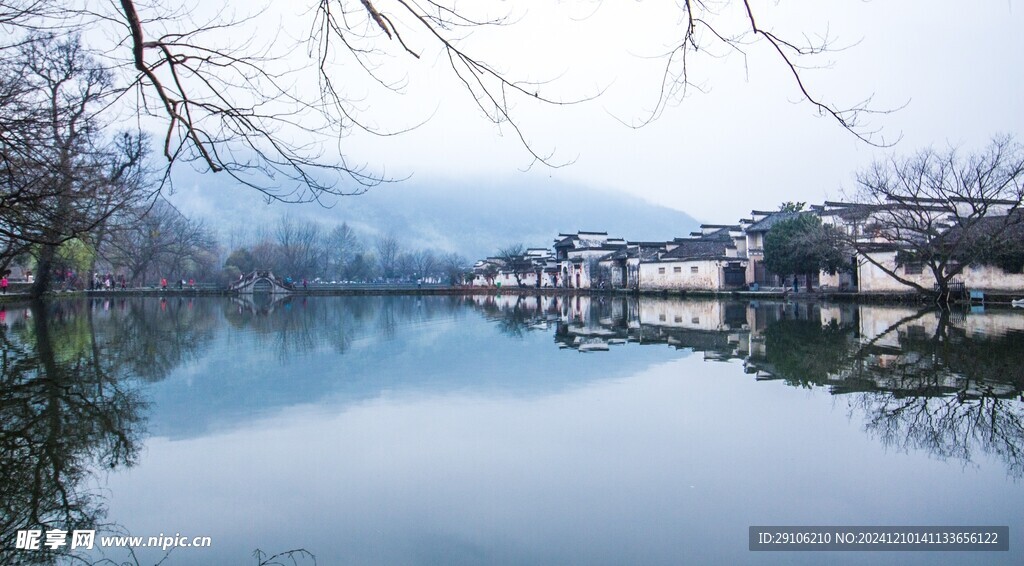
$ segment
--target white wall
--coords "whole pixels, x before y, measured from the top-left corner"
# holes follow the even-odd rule
[[[665,261],[640,264],[640,289],[703,290],[718,290],[722,288],[722,281],[721,268],[716,260],[699,260],[695,261]],[[697,267],[697,273],[692,272],[693,267]],[[674,271],[678,268],[679,272]]]
[[[998,267],[981,265],[966,267],[963,272],[954,278],[964,282],[968,289],[974,290],[1024,293],[1024,274],[1007,274]],[[859,278],[859,289],[864,292],[916,292],[914,288],[901,283],[867,260],[861,259]],[[924,266],[920,275],[906,275],[904,266],[895,267],[895,252],[871,254],[873,258],[888,268],[895,269],[896,274],[906,279],[916,282],[926,289],[932,289],[935,283],[934,276],[928,266]]]

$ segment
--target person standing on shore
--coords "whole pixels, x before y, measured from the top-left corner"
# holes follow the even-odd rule
[[[0,289],[2,289],[2,293],[5,295],[7,294],[8,284],[8,279],[6,274],[4,274],[0,280]]]

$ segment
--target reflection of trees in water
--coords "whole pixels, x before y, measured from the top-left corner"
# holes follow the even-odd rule
[[[68,544],[54,551],[45,548],[17,553],[12,549],[17,530],[89,530],[113,527],[103,524],[104,498],[84,486],[97,472],[135,464],[144,432],[147,406],[138,389],[138,380],[158,381],[182,364],[198,358],[208,345],[217,321],[211,303],[183,298],[158,301],[125,299],[40,302],[5,315],[10,325],[0,327],[2,358],[0,369],[0,519],[0,539],[5,542],[0,557],[4,563],[50,562],[69,550]]]
[[[528,332],[547,329],[549,325],[557,320],[559,312],[559,302],[554,299],[547,300],[540,296],[529,296],[517,294],[509,295],[481,295],[468,300],[469,304],[481,312],[487,320],[494,322],[499,332],[506,336],[519,339],[523,338]]]
[[[1007,468],[1007,473],[1016,478],[1024,477],[1024,401],[1021,396],[1024,356],[1020,332],[1012,331],[997,335],[970,335],[963,329],[949,324],[948,312],[941,312],[934,332],[929,335],[922,326],[909,323],[899,329],[899,353],[859,352],[854,374],[864,381],[884,382],[890,386],[861,394],[851,404],[866,414],[866,430],[880,439],[884,444],[901,450],[922,449],[940,458],[954,458],[968,463],[976,450],[998,457]]]
[[[833,394],[845,394],[853,411],[865,415],[865,430],[885,445],[900,450],[923,450],[940,459],[953,458],[969,464],[978,450],[1001,459],[1011,477],[1024,477],[1024,405],[1020,399],[1024,361],[1020,331],[1009,331],[999,334],[973,335],[950,323],[949,312],[922,311],[902,318],[876,336],[857,338],[855,328],[804,320],[780,318],[765,328],[766,368],[792,385],[829,387]],[[934,331],[927,331],[921,320],[936,315]]]
[[[237,300],[225,302],[224,315],[229,324],[237,329],[250,333],[258,344],[276,350],[279,360],[286,361],[294,356],[314,352],[327,347],[338,353],[345,353],[358,337],[369,336],[390,340],[396,337],[403,327],[428,323],[440,317],[459,312],[463,298],[457,297],[379,296],[329,297],[305,297],[292,296],[262,306]]]
[[[766,361],[773,374],[784,379],[790,385],[808,387],[815,385],[823,385],[849,361],[849,354],[856,341],[851,327],[840,326],[835,320],[824,326],[818,320],[796,319],[780,319],[768,326],[764,331]]]
[[[554,339],[561,347],[597,351],[617,342],[658,343],[705,353],[705,360],[744,358],[748,369],[758,372],[759,378],[780,378],[797,387],[824,387],[848,400],[853,411],[864,415],[866,432],[898,450],[925,450],[936,457],[970,462],[978,451],[998,457],[1013,477],[1024,477],[1024,399],[1018,400],[1024,387],[1024,332],[1013,330],[973,335],[961,326],[967,318],[934,311],[880,313],[894,318],[878,335],[861,336],[861,311],[856,305],[823,306],[812,303],[720,303],[721,308],[708,310],[706,301],[643,299],[620,297],[545,297],[518,297],[475,297],[473,304],[506,335],[519,336],[533,328],[542,328],[537,321],[556,321]],[[706,327],[698,313],[719,316]],[[653,323],[641,323],[638,311],[645,309]],[[735,341],[748,340],[749,349]]]
[[[93,300],[89,302],[88,316],[92,319],[96,333],[106,350],[128,366],[132,375],[150,381],[159,381],[180,365],[196,360],[209,346],[218,322],[211,304],[207,301],[197,301],[191,298],[178,297],[170,299],[150,300]]]
[[[940,459],[954,458],[965,463],[970,463],[976,450],[998,457],[1004,464],[1009,475],[1016,478],[1024,477],[1024,410],[1017,400],[988,396],[971,399],[963,399],[956,396],[905,396],[892,392],[879,391],[859,394],[852,399],[851,406],[865,414],[867,432],[880,440],[885,446],[905,451],[909,449],[923,450]]]
[[[0,560],[4,563],[49,563],[68,548],[15,551],[13,545],[18,530],[30,529],[51,530],[97,529],[104,513],[102,499],[83,485],[98,468],[110,469],[135,463],[144,427],[146,405],[130,381],[132,367],[107,345],[100,342],[84,303],[36,304],[24,312],[29,316],[0,329],[3,356],[0,377],[0,509]]]

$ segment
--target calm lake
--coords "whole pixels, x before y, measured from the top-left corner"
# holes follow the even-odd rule
[[[46,548],[47,530],[95,529],[97,545],[102,535],[210,537],[209,548],[173,548],[162,564],[257,564],[275,554],[303,548],[320,564],[655,564],[779,563],[1024,564],[1024,314],[1020,309],[942,312],[876,305],[704,301],[607,297],[296,297],[280,302],[211,298],[95,299],[0,307],[0,426],[0,563],[75,563],[68,547]],[[751,552],[747,528],[753,525],[1009,525],[1009,552]],[[90,561],[137,562],[123,547],[73,553]],[[16,550],[17,532],[43,530],[40,550]],[[152,565],[166,558],[161,548],[134,548],[138,564]],[[314,564],[310,555],[295,553],[274,560],[284,564]]]

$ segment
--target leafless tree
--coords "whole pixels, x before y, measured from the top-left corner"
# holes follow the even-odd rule
[[[340,140],[354,128],[388,134],[363,117],[364,101],[346,93],[351,68],[360,68],[385,89],[401,90],[403,83],[392,70],[397,61],[439,60],[448,67],[448,79],[464,88],[470,101],[491,121],[511,130],[535,160],[558,165],[551,151],[540,149],[522,126],[515,107],[535,103],[558,106],[588,100],[601,91],[568,96],[558,92],[557,81],[531,79],[529,72],[502,68],[500,54],[487,51],[486,43],[464,41],[472,33],[515,23],[516,18],[505,5],[448,1],[366,0],[318,0],[302,29],[288,34],[306,44],[306,60],[296,64],[296,46],[276,37],[258,37],[252,29],[266,30],[266,15],[259,12],[233,18],[226,9],[204,19],[200,5],[190,9],[128,0],[106,3],[47,0],[6,0],[0,7],[0,24],[13,33],[0,49],[16,44],[27,30],[41,28],[62,31],[90,30],[94,51],[105,53],[111,64],[123,70],[117,85],[135,100],[140,111],[162,121],[161,151],[169,164],[190,160],[204,170],[224,173],[275,198],[306,200],[329,194],[355,194],[385,178],[353,161]],[[678,4],[681,14],[677,40],[665,55],[665,70],[652,119],[681,94],[700,85],[692,80],[692,67],[704,53],[714,58],[729,52],[768,51],[807,103],[865,141],[885,144],[864,123],[870,100],[847,106],[830,102],[814,92],[805,77],[806,69],[832,48],[832,39],[805,32],[798,38],[784,37],[766,23],[770,10],[761,11],[747,0],[711,3],[686,0]]]
[[[525,246],[521,243],[511,244],[500,249],[496,257],[502,261],[503,265],[503,270],[512,274],[516,280],[517,286],[523,287],[522,277],[526,274],[533,271],[535,267],[528,257],[525,256]]]
[[[274,269],[281,275],[296,278],[310,278],[322,264],[322,253],[324,248],[322,244],[322,230],[320,225],[312,221],[299,221],[287,215],[280,219],[276,229],[276,243],[279,248],[279,260]]]
[[[396,260],[395,275],[402,280],[411,280],[416,276],[415,269],[415,265],[413,256],[413,252],[401,252]]]
[[[861,230],[850,242],[863,258],[899,281],[924,293],[935,291],[899,273],[895,267],[879,260],[871,253],[880,249],[897,252],[899,263],[917,262],[931,270],[940,295],[948,291],[949,282],[971,264],[989,260],[993,250],[1004,249],[1009,240],[1024,237],[1024,217],[1021,207],[1024,202],[1024,149],[1009,136],[997,137],[982,151],[965,155],[955,148],[942,152],[928,148],[908,157],[892,157],[883,162],[877,162],[858,176],[859,189],[854,197],[869,213]]]
[[[462,283],[469,269],[469,263],[464,256],[454,252],[450,252],[442,256],[440,260],[441,268],[447,278],[450,285],[456,285]]]
[[[139,216],[125,228],[112,233],[108,243],[100,252],[115,271],[123,270],[127,280],[134,284],[154,283],[162,277],[171,279],[209,277],[217,265],[216,240],[212,233],[202,222],[189,219],[164,199],[158,199],[152,207],[138,211]]]
[[[397,275],[398,261],[401,255],[401,247],[396,237],[392,234],[387,234],[378,238],[375,245],[376,253],[376,261],[381,273],[384,278],[392,278]]]
[[[144,166],[147,145],[142,136],[124,133],[111,140],[104,136],[105,125],[101,116],[114,94],[111,76],[82,49],[77,37],[56,40],[45,36],[30,36],[17,46],[3,51],[7,57],[0,64],[0,96],[4,104],[0,121],[0,235],[3,241],[4,262],[31,248],[38,265],[33,292],[40,295],[48,290],[51,282],[51,270],[57,249],[62,243],[103,227],[117,212],[147,199],[153,194],[147,190],[147,173]]]
[[[362,245],[354,230],[345,222],[335,228],[327,235],[325,255],[326,259],[325,274],[331,277],[346,279],[348,271],[356,254],[362,253]]]
[[[437,257],[432,250],[418,250],[410,254],[412,263],[413,276],[419,279],[431,277],[436,274],[438,265]]]

